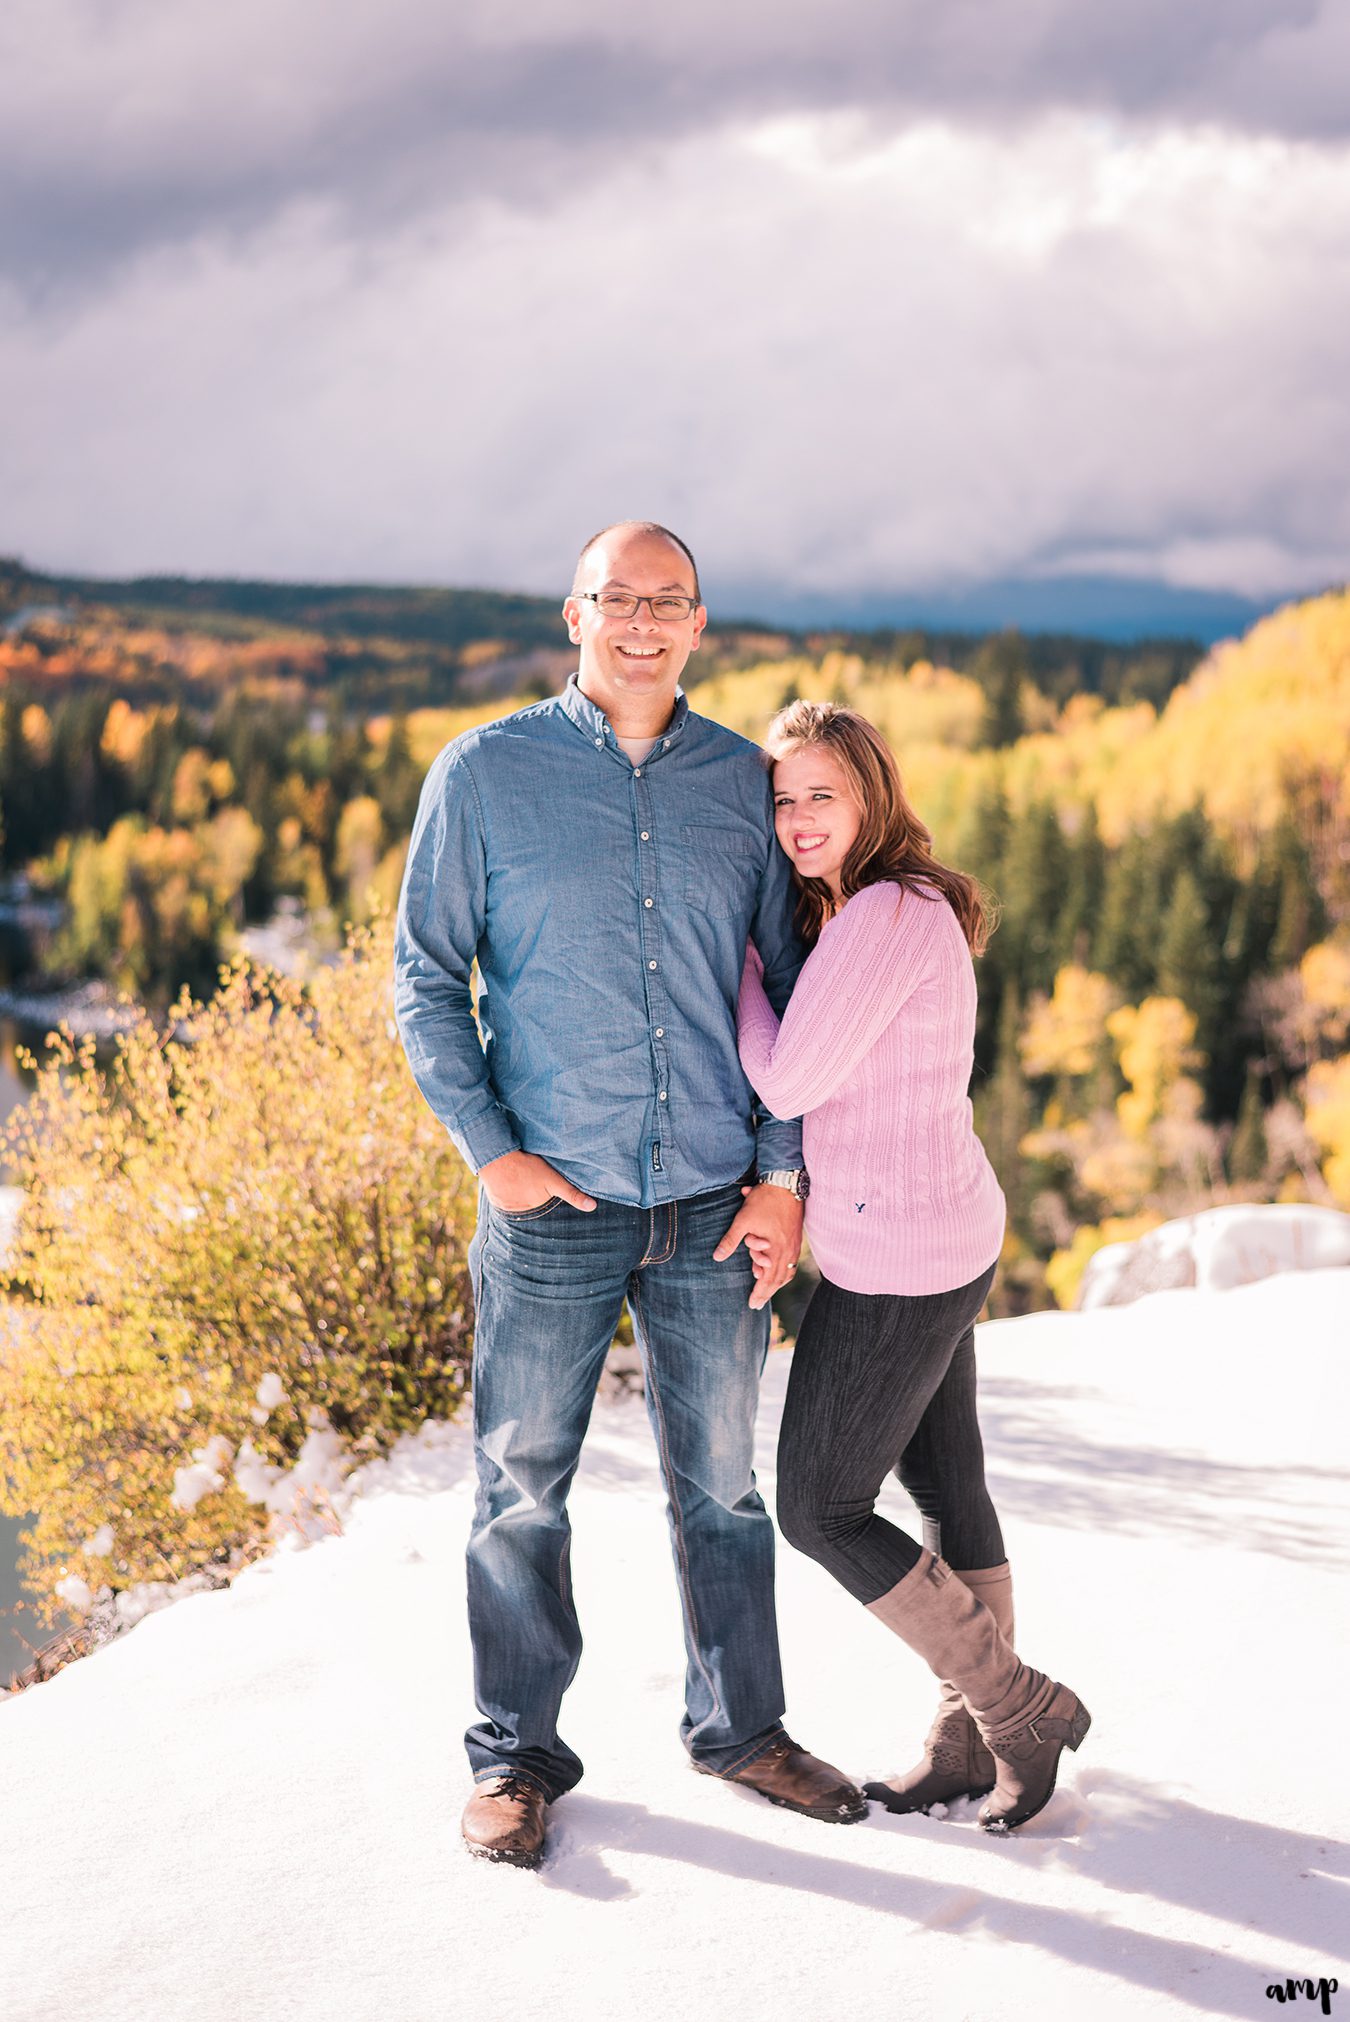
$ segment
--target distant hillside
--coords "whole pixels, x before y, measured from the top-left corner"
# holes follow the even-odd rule
[[[56,600],[114,609],[147,625],[189,619],[204,631],[230,618],[346,638],[379,639],[456,648],[486,639],[501,639],[518,649],[559,644],[558,600],[487,591],[412,586],[322,585],[174,577],[148,577],[117,581],[55,576],[37,579]]]
[[[736,585],[718,598],[723,608],[755,610],[772,620],[806,630],[824,621],[867,629],[919,626],[980,635],[1013,627],[1026,632],[1084,635],[1124,644],[1164,636],[1187,636],[1209,644],[1244,632],[1278,601],[1254,599],[1229,592],[1179,587],[1160,580],[1076,575],[985,581],[946,590],[837,593],[829,596],[774,587]]]
[[[286,688],[366,714],[434,707],[477,706],[500,696],[549,693],[561,686],[573,661],[555,599],[476,589],[316,584],[154,577],[121,581],[44,573],[0,557],[0,683],[112,688],[138,701],[171,700],[183,686],[203,701],[240,687]],[[1198,638],[1172,637],[1121,644],[1088,635],[894,626],[825,627],[806,615],[794,630],[744,616],[719,623],[715,615],[696,666],[700,678],[795,656],[818,658],[833,648],[892,668],[932,662],[971,676],[992,699],[1029,681],[1054,703],[1084,691],[1114,702],[1149,701],[1159,706],[1203,657]]]

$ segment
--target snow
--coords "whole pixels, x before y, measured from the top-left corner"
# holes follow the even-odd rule
[[[468,1783],[458,1738],[473,1709],[461,1563],[473,1492],[467,1429],[434,1425],[353,1480],[342,1531],[305,1548],[295,1536],[221,1592],[195,1594],[1,1709],[0,2016],[80,2017],[80,2022],[500,2022],[632,2022],[929,2022],[1259,2015],[1286,1977],[1350,1976],[1349,1852],[1340,1835],[1350,1807],[1343,1713],[1350,1270],[1282,1275],[1231,1291],[1177,1290],[1104,1312],[1028,1316],[981,1329],[982,1398],[992,1482],[1015,1565],[1021,1648],[1075,1684],[1095,1722],[1044,1815],[1006,1843],[980,1833],[964,1803],[946,1819],[873,1815],[850,1829],[807,1821],[688,1770],[677,1737],[683,1653],[653,1448],[640,1401],[599,1405],[573,1497],[575,1583],[588,1643],[563,1728],[589,1766],[585,1781],[552,1811],[552,1855],[538,1875],[469,1861],[456,1830]],[[783,1547],[778,1582],[791,1732],[860,1777],[909,1763],[931,1712],[932,1686],[917,1661],[810,1563]],[[766,1491],[789,1358],[773,1355],[765,1378],[760,1447]]]
[[[55,1595],[72,1610],[79,1613],[87,1613],[94,1603],[94,1592],[80,1575],[70,1574],[57,1581],[54,1588]]]
[[[336,1526],[338,1511],[348,1499],[349,1455],[339,1435],[328,1425],[317,1424],[309,1431],[290,1470],[264,1460],[248,1438],[241,1444],[234,1464],[234,1480],[247,1499],[266,1506],[272,1515],[274,1536],[296,1528],[306,1537],[320,1536]]]
[[[175,1470],[170,1500],[175,1506],[185,1511],[190,1510],[206,1495],[224,1486],[227,1469],[233,1456],[233,1447],[222,1435],[215,1435],[200,1448],[194,1449],[189,1464]]]
[[[286,1399],[287,1393],[281,1378],[276,1372],[268,1372],[260,1380],[255,1393],[256,1404],[251,1414],[257,1424],[264,1424],[273,1411]]]
[[[1299,1204],[1251,1204],[1219,1207],[1166,1223],[1131,1242],[1106,1245],[1088,1261],[1076,1301],[1079,1311],[1126,1304],[1154,1292],[1193,1285],[1201,1289],[1226,1290],[1286,1272],[1350,1265],[1350,1215],[1331,1208]]]
[[[24,1201],[24,1188],[5,1184],[0,1187],[0,1266],[7,1264],[11,1254],[18,1221]]]
[[[175,1582],[142,1582],[113,1595],[107,1586],[102,1589],[94,1612],[96,1633],[100,1640],[127,1630],[145,1619],[148,1615],[169,1607],[194,1594],[218,1590],[221,1580],[212,1573],[198,1573]]]

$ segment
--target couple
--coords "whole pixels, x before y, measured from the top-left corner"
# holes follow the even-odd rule
[[[694,1766],[813,1818],[848,1823],[866,1814],[865,1794],[786,1735],[773,1592],[774,1531],[753,1483],[753,1427],[773,1294],[795,1271],[805,1215],[823,1279],[800,1329],[782,1425],[778,1509],[785,1537],[818,1560],[942,1680],[940,1709],[918,1766],[865,1792],[896,1812],[993,1792],[979,1819],[991,1831],[1015,1829],[1049,1800],[1062,1747],[1078,1747],[1089,1718],[1074,1694],[1013,1654],[1011,1584],[997,1518],[984,1486],[972,1341],[1002,1239],[1003,1198],[969,1122],[975,975],[986,926],[976,885],[936,861],[880,736],[852,711],[794,702],[770,726],[766,752],[690,711],[677,682],[707,622],[692,554],[669,530],[633,521],[607,528],[583,550],[563,613],[580,665],[563,694],[457,737],[437,757],[424,786],[400,902],[396,964],[397,1021],[416,1082],[482,1183],[470,1260],[477,1308],[472,1401],[479,1488],[467,1563],[478,1720],[465,1737],[476,1784],[462,1826],[471,1853],[531,1868],[543,1857],[547,1806],[578,1782],[583,1766],[556,1726],[582,1647],[571,1587],[567,1501],[605,1354],[626,1301],[631,1308],[666,1492],[688,1659],[683,1739]],[[924,1549],[873,1511],[878,1489],[894,1467],[923,1514]]]

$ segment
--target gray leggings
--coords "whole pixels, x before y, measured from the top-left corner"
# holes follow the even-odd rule
[[[876,1514],[874,1506],[887,1472],[894,1470],[922,1514],[924,1545],[959,1571],[1000,1565],[1006,1557],[999,1523],[987,1491],[976,1407],[974,1323],[993,1281],[993,1265],[975,1281],[951,1292],[918,1296],[855,1294],[822,1280],[803,1318],[795,1348],[778,1449],[778,1519],[785,1539],[820,1563],[865,1605],[889,1591],[919,1561],[919,1548],[908,1535]]]

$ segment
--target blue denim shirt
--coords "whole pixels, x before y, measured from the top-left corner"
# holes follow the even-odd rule
[[[771,784],[754,744],[691,712],[680,693],[671,722],[640,767],[629,762],[606,716],[571,680],[564,694],[460,735],[441,751],[425,779],[399,902],[394,1006],[408,1061],[423,1095],[473,1169],[516,1148],[540,1155],[592,1196],[641,1207],[690,1196],[738,1178],[756,1160],[761,1170],[801,1165],[800,1125],[761,1115],[738,1060],[735,1005],[748,937],[764,957],[766,992],[781,1013],[804,956],[793,929],[789,866],[773,840]],[[470,976],[477,960],[482,988],[475,1025]]]

